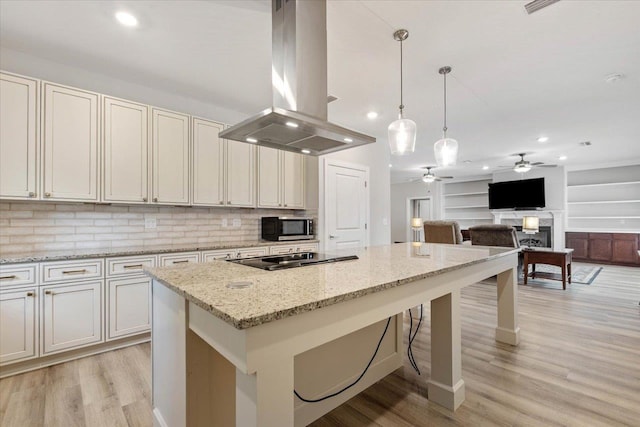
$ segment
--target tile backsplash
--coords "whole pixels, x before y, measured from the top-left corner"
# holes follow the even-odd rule
[[[138,206],[54,203],[50,202],[15,202],[1,201],[0,206],[0,250],[5,253],[121,247],[169,245],[173,244],[206,245],[228,242],[250,242],[260,240],[260,217],[265,216],[316,216],[316,211],[298,211],[263,209]],[[152,222],[155,218],[156,228],[145,228],[145,221]],[[234,220],[240,220],[240,226],[234,226]],[[227,226],[223,227],[225,218]]]

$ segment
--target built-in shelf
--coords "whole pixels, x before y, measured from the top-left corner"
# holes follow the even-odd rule
[[[640,200],[594,200],[592,201],[578,201],[568,202],[569,205],[584,204],[607,204],[628,203],[640,203]]]
[[[606,216],[602,215],[604,216],[573,216],[569,219],[640,219],[640,216]]]
[[[479,192],[474,192],[460,193],[444,194],[445,197],[455,197],[462,196],[481,195],[488,194],[488,191],[483,191]]]
[[[464,206],[447,206],[446,208],[447,210],[452,209],[463,209],[480,208],[484,208],[488,209],[488,205],[468,205]]]
[[[569,184],[568,186],[569,188],[586,187],[597,187],[606,186],[619,185],[636,184],[640,184],[640,181],[624,181],[620,182],[605,182],[601,183],[579,184]]]

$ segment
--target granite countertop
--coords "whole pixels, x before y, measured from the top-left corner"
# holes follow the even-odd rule
[[[227,242],[212,244],[190,245],[186,244],[158,246],[130,247],[118,247],[108,248],[86,249],[66,251],[53,251],[21,253],[4,253],[0,251],[0,265],[5,264],[9,264],[31,262],[54,261],[108,257],[141,255],[163,253],[172,253],[194,251],[216,250],[283,245],[289,245],[313,243],[318,243],[318,240],[284,241],[280,242],[261,240],[254,241],[232,242]]]
[[[361,296],[450,271],[491,259],[517,253],[520,249],[459,245],[445,245],[423,244],[416,246],[410,243],[377,246],[355,251],[360,259],[274,271],[267,271],[225,261],[146,269],[146,273],[177,293],[238,329],[244,329]],[[252,286],[242,289],[232,289],[226,286],[232,282],[250,282]]]

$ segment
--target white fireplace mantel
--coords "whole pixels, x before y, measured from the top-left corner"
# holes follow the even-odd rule
[[[552,235],[552,248],[555,250],[560,250],[565,248],[564,228],[564,210],[493,210],[492,210],[490,211],[493,216],[493,220],[495,224],[501,224],[505,220],[520,220],[526,216],[536,216],[541,219],[551,219]]]

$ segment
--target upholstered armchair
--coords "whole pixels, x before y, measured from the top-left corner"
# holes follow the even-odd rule
[[[516,248],[520,247],[515,228],[512,226],[500,224],[491,224],[487,225],[480,225],[469,227],[470,236],[472,245],[496,246]]]
[[[423,223],[425,239],[425,242],[430,243],[438,243],[461,244],[463,240],[459,225],[456,221],[426,221]]]

